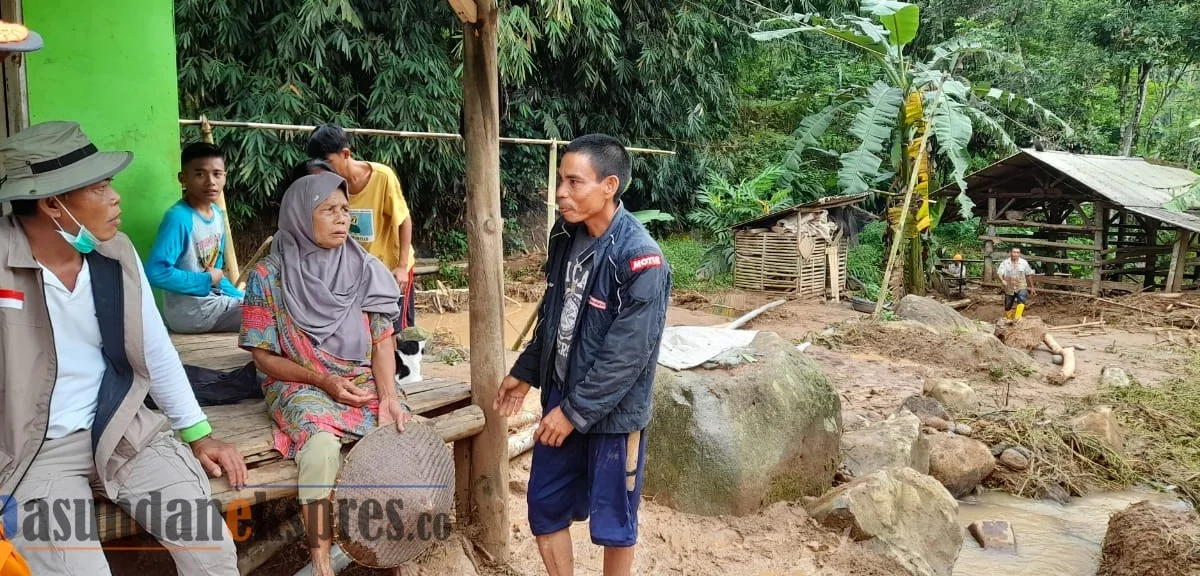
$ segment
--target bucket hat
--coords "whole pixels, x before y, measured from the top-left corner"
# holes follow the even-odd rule
[[[0,178],[0,202],[10,202],[16,200],[34,200],[57,196],[110,178],[125,168],[132,161],[133,155],[130,151],[100,152],[75,122],[50,121],[33,125],[0,142],[0,158],[2,158],[3,174]]]
[[[0,52],[33,52],[43,47],[42,37],[37,33],[18,23],[0,21]]]

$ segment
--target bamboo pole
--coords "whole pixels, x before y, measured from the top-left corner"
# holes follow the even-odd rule
[[[875,310],[872,316],[877,319],[881,314],[885,300],[890,292],[890,280],[898,253],[900,244],[904,235],[904,230],[920,170],[913,169],[910,174],[906,189],[905,196],[897,227],[880,287]],[[914,167],[920,167],[925,156],[929,134],[933,131],[931,126],[927,125],[920,139],[918,154],[914,161]],[[941,103],[939,98],[930,109],[927,122],[931,124],[937,107]],[[938,92],[942,89],[939,83]]]
[[[317,126],[271,123],[184,119],[179,119],[180,126],[202,125],[205,120],[210,126],[219,127],[268,130],[310,132],[315,130]],[[374,136],[417,139],[462,140],[462,136],[454,133],[407,131],[361,128],[345,128],[346,133]],[[560,145],[564,142],[551,139],[500,137],[499,142],[505,144],[548,146],[555,143]],[[675,156],[676,152],[669,150],[638,147],[627,147],[626,150],[631,153],[666,155]]]
[[[549,240],[555,220],[556,208],[557,168],[558,158],[557,141],[552,141],[549,147],[548,171],[546,201],[546,228],[547,250],[548,248]]]
[[[221,211],[226,215],[224,219],[225,241],[223,253],[224,259],[223,273],[232,283],[240,279],[240,273],[232,231],[225,198],[224,190],[221,190],[217,198],[216,202]],[[216,144],[212,132],[212,123],[208,121],[206,116],[202,115],[199,121],[203,142],[210,144]]]
[[[506,418],[493,408],[493,402],[505,371],[506,360],[503,342],[504,290],[501,202],[500,191],[498,41],[499,10],[495,0],[476,0],[478,21],[463,24],[463,53],[464,145],[466,153],[467,216],[469,299],[472,403],[482,408],[485,415],[485,430],[471,439],[470,504],[468,509],[471,523],[479,529],[479,546],[500,563],[508,562],[510,552],[511,526],[508,507],[508,439]]]

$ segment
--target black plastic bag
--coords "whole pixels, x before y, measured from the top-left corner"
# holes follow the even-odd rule
[[[263,399],[264,396],[254,363],[250,362],[234,371],[226,372],[184,364],[184,367],[192,389],[201,407],[232,404],[249,399]],[[148,394],[144,403],[151,409],[158,409]]]

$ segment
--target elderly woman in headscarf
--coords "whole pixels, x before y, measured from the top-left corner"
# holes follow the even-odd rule
[[[411,414],[395,381],[396,366],[392,333],[393,320],[398,314],[399,289],[389,270],[356,242],[348,241],[350,217],[346,182],[335,173],[321,172],[296,179],[286,190],[281,203],[278,227],[271,253],[252,270],[246,289],[239,346],[249,350],[259,371],[265,375],[264,394],[274,425],[274,448],[298,463],[299,493],[315,573],[333,574],[330,559],[330,506],[325,505],[339,470],[341,437],[361,437],[378,426],[395,425],[401,430]]]

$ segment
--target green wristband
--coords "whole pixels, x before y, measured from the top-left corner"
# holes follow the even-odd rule
[[[181,440],[187,443],[193,442],[211,434],[212,430],[211,426],[207,420],[203,420],[193,425],[179,431],[179,435]]]

